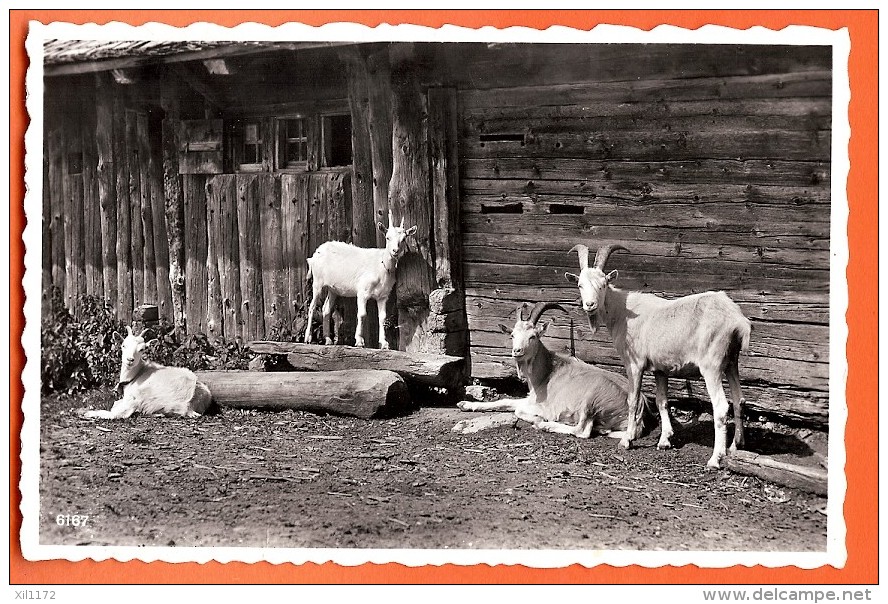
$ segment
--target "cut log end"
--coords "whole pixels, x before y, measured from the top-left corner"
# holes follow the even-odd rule
[[[742,474],[755,476],[781,485],[802,490],[824,496],[827,496],[828,474],[819,468],[803,466],[784,462],[773,459],[767,456],[747,451],[738,450],[725,457],[723,461],[725,467],[733,472]]]

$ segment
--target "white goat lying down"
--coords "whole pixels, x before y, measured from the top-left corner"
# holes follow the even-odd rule
[[[584,310],[593,334],[601,322],[606,325],[616,350],[623,361],[630,387],[627,399],[630,418],[638,405],[643,371],[653,371],[656,383],[656,396],[661,422],[661,436],[657,447],[669,448],[673,432],[666,403],[668,376],[688,378],[703,376],[713,408],[715,438],[713,452],[707,466],[717,468],[726,452],[726,421],[728,405],[722,385],[722,376],[727,375],[733,401],[735,429],[732,450],[743,445],[742,402],[738,366],[738,354],[748,347],[751,325],[738,306],[723,292],[706,292],[669,300],[647,293],[622,291],[611,284],[618,276],[617,270],[605,275],[604,267],[611,253],[617,250],[629,251],[621,245],[610,244],[599,248],[592,268],[588,264],[588,247],[576,244],[570,251],[578,251],[581,271],[579,275],[565,273],[567,280],[578,283]],[[626,435],[620,445],[627,448],[638,435],[636,423],[630,420]]]
[[[548,309],[565,310],[557,303],[539,303],[534,306],[528,318],[523,318],[525,303],[518,307],[518,315],[514,330],[500,324],[501,331],[512,335],[512,355],[517,365],[519,377],[526,378],[529,386],[529,396],[522,399],[506,399],[490,402],[463,401],[457,404],[464,411],[513,411],[518,418],[532,423],[536,428],[551,432],[573,435],[582,438],[589,438],[593,433],[604,434],[614,438],[623,438],[628,424],[628,412],[626,404],[628,386],[626,378],[569,356],[550,351],[540,339],[548,327],[548,323],[538,324],[541,315]],[[645,399],[643,404],[636,409],[635,425],[652,427],[655,423],[654,406]],[[458,424],[454,429],[458,431],[470,431],[465,429]]]
[[[196,375],[188,369],[175,367],[167,367],[143,358],[143,352],[147,344],[143,337],[144,331],[138,335],[134,334],[130,326],[127,326],[128,334],[124,339],[117,331],[113,335],[115,342],[121,344],[122,362],[118,387],[122,386],[123,392],[122,398],[115,402],[110,410],[90,410],[83,413],[86,418],[119,419],[126,418],[134,413],[176,415],[192,418],[202,415],[208,408],[213,400],[207,386],[197,380]]]
[[[326,298],[323,308],[323,327],[326,346],[335,344],[330,335],[330,319],[339,296],[357,298],[357,325],[355,335],[355,346],[364,347],[363,326],[366,315],[366,304],[368,299],[376,299],[378,309],[380,348],[389,350],[389,344],[385,338],[386,303],[396,280],[397,262],[406,251],[406,238],[417,231],[417,226],[405,230],[403,216],[400,226],[394,226],[393,215],[389,212],[389,229],[377,222],[377,227],[386,237],[386,248],[361,248],[345,242],[330,241],[319,246],[308,261],[308,276],[313,279],[313,296],[310,305],[304,341],[310,344],[313,314],[320,299],[326,292]],[[338,339],[340,318],[336,312],[335,335]]]

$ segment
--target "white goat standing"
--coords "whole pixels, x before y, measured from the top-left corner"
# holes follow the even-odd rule
[[[735,431],[731,450],[743,446],[742,400],[737,357],[748,345],[752,326],[739,307],[723,292],[706,292],[669,300],[647,293],[622,291],[611,284],[619,276],[617,271],[605,274],[604,267],[611,253],[618,250],[630,251],[622,245],[610,244],[599,248],[592,268],[588,264],[588,247],[578,244],[570,250],[579,252],[580,275],[565,273],[566,279],[578,284],[584,309],[593,333],[602,321],[607,327],[615,348],[623,362],[630,385],[628,404],[630,420],[626,435],[620,443],[626,449],[638,435],[636,423],[632,419],[639,399],[643,372],[651,369],[655,375],[657,404],[661,421],[661,433],[658,448],[671,448],[672,428],[666,403],[668,376],[687,378],[703,376],[713,408],[715,438],[712,456],[706,465],[717,469],[726,451],[726,421],[728,405],[722,385],[722,376],[727,375],[734,406]]]
[[[500,324],[501,331],[512,335],[512,355],[516,362],[519,377],[526,378],[529,386],[529,396],[522,399],[506,399],[490,402],[461,401],[457,406],[464,411],[513,411],[515,416],[545,431],[589,438],[593,433],[604,434],[614,438],[623,438],[629,422],[626,403],[628,388],[627,380],[621,376],[584,362],[574,357],[550,351],[540,339],[550,324],[537,325],[542,313],[549,309],[566,310],[556,303],[536,303],[527,319],[522,318],[527,303],[518,306],[516,324],[512,330]],[[644,404],[635,410],[636,416],[632,424],[652,427],[655,417],[653,406],[644,398]],[[471,432],[471,422],[461,422],[454,427],[454,431]]]
[[[122,362],[118,386],[123,388],[123,397],[115,402],[110,410],[87,410],[83,415],[88,418],[115,419],[126,418],[137,412],[148,414],[178,415],[191,418],[200,416],[206,411],[212,402],[211,394],[206,385],[198,381],[196,375],[186,368],[168,367],[143,358],[143,352],[147,345],[143,336],[145,332],[135,335],[131,327],[127,326],[128,334],[125,339],[115,331],[112,338],[122,347]]]
[[[308,261],[308,275],[313,281],[313,295],[309,309],[304,341],[310,344],[313,315],[320,298],[326,293],[323,309],[323,327],[326,346],[335,343],[330,336],[330,318],[338,297],[357,297],[357,325],[355,335],[355,346],[364,347],[363,326],[366,315],[366,303],[369,298],[376,299],[378,309],[380,349],[390,349],[385,337],[386,303],[396,280],[397,262],[406,251],[406,239],[417,231],[416,225],[405,231],[403,216],[400,226],[395,226],[391,212],[389,212],[389,229],[377,222],[377,227],[386,237],[386,248],[361,248],[345,242],[330,241],[319,246]],[[338,340],[338,320],[335,334]]]

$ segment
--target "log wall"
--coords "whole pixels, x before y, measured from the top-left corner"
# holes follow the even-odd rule
[[[672,54],[653,47],[581,47],[560,58],[555,48],[530,55],[525,49],[495,50],[500,60],[467,61],[472,82],[488,82],[488,89],[463,89],[460,94],[461,200],[465,281],[474,376],[497,377],[514,374],[508,339],[496,326],[513,323],[515,306],[522,301],[558,301],[572,308],[574,337],[578,357],[623,372],[605,328],[592,337],[577,304],[578,292],[563,276],[565,271],[578,272],[577,256],[567,252],[577,242],[594,248],[605,242],[620,242],[632,252],[613,254],[607,268],[620,270],[618,286],[672,297],[714,289],[725,290],[754,322],[750,348],[741,358],[741,374],[750,409],[776,412],[821,425],[827,420],[830,211],[831,62],[828,48],[713,48],[713,53],[672,49]],[[553,312],[548,341],[555,349],[570,350],[570,319]],[[706,400],[702,381],[680,385]]]

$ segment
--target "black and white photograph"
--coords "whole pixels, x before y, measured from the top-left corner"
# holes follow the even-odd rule
[[[38,233],[32,343],[39,356],[39,380],[27,383],[22,489],[23,552],[36,558],[443,563],[520,563],[543,567],[579,563],[812,566],[844,563],[844,387],[847,139],[847,37],[813,28],[763,33],[717,27],[653,32],[615,28],[603,32],[369,28],[189,28],[37,24],[29,36],[29,110],[38,110],[27,151],[33,182],[25,208]]]

